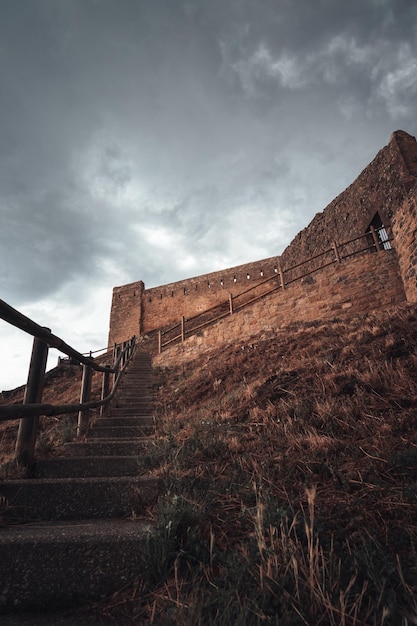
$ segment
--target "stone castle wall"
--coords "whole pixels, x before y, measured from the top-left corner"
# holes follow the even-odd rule
[[[395,240],[395,245],[398,254],[400,274],[403,282],[408,303],[409,302],[417,302],[417,192],[413,193],[413,190],[417,191],[415,187],[409,191],[405,200],[395,213],[392,220],[392,229]]]
[[[272,276],[277,268],[278,257],[270,258],[217,272],[147,290],[143,293],[144,309],[142,320],[142,333],[146,333],[155,328],[155,320],[164,320],[164,325],[178,322],[181,315],[188,317],[198,314],[220,303],[228,300],[228,294],[237,295],[249,287],[257,285],[267,276]]]
[[[285,327],[290,322],[299,321],[330,320],[342,317],[347,314],[367,314],[374,310],[387,309],[406,302],[402,281],[397,280],[399,270],[396,250],[388,250],[383,252],[357,257],[346,263],[335,264],[316,274],[306,283],[298,281],[290,285],[283,291],[279,290],[246,308],[243,314],[234,314],[227,317],[199,333],[188,338],[182,343],[174,345],[154,358],[154,363],[168,365],[191,359],[199,353],[208,351],[220,343],[229,343],[237,338],[249,343],[251,338],[263,333]]]
[[[313,282],[304,279],[293,283],[293,287],[306,293],[318,287],[321,281],[351,264],[358,284],[353,284],[353,275],[347,284],[339,281],[335,286],[335,294],[325,291],[317,292],[317,299],[310,294],[303,309],[303,299],[297,298],[298,305],[285,307],[285,323],[302,319],[319,319],[329,311],[329,303],[337,300],[337,289],[341,295],[353,295],[344,311],[361,312],[365,309],[385,306],[395,301],[417,301],[417,144],[414,138],[402,131],[396,131],[391,137],[389,144],[383,148],[352,184],[322,211],[316,215],[308,226],[300,232],[280,256],[270,258],[146,290],[142,281],[114,288],[110,324],[109,345],[124,340],[133,334],[140,335],[178,322],[181,316],[190,317],[228,299],[229,292],[235,295],[277,273],[280,265],[284,271],[285,281],[295,280],[310,269],[316,269],[329,260],[325,256],[310,262],[306,260],[332,247],[335,242],[340,243],[365,234],[377,212],[393,240],[394,252],[362,255],[342,262],[341,266],[330,266],[319,271],[321,278],[316,274],[311,275]],[[395,282],[395,287],[385,285],[381,291],[369,290],[368,281],[362,278],[361,265],[375,274],[371,277],[371,284],[379,284],[379,265],[376,259],[390,259],[390,270],[385,279]],[[287,269],[304,261],[296,271]],[[289,298],[289,287],[285,291],[285,297]],[[343,247],[344,254],[349,253],[349,248]],[[353,243],[351,252],[356,251]]]

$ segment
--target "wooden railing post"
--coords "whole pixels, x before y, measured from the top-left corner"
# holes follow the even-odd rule
[[[336,259],[339,264],[341,263],[341,260],[337,244],[337,243],[334,239],[333,244],[333,248],[335,253]]]
[[[102,386],[101,399],[102,400],[108,396],[110,391],[110,371],[105,371],[107,372],[103,372]],[[100,407],[100,416],[102,416],[104,412],[105,407],[104,405]],[[111,369],[109,365],[104,366],[109,370]]]
[[[370,229],[375,247],[377,252],[380,252],[380,241],[374,227],[371,224]]]
[[[46,367],[48,351],[48,344],[38,338],[34,338],[30,365],[23,404],[34,404],[41,403],[44,385],[44,379]],[[15,454],[16,461],[23,469],[25,474],[28,473],[33,462],[39,416],[35,416],[20,419]]]
[[[136,339],[136,338],[134,335],[128,342],[128,350],[127,357],[129,361],[131,357],[132,357],[135,345]]]
[[[119,345],[115,344],[114,349],[114,359],[113,366],[115,369],[113,380],[114,385],[116,381],[120,370],[120,362],[116,367],[116,363],[121,351],[121,349]]]
[[[280,278],[281,285],[282,289],[285,289],[285,285],[284,274],[280,263],[278,266],[278,270]]]
[[[162,352],[162,331],[163,330],[159,329],[158,334],[158,354],[161,354]]]
[[[229,293],[229,306],[230,314],[232,315],[234,313],[233,304],[233,297],[232,293]]]
[[[121,365],[121,369],[123,369],[127,361],[128,355],[127,356],[127,351],[128,341],[127,343],[126,341],[122,343],[122,353]]]
[[[181,321],[181,339],[183,343],[185,339],[185,318],[186,317],[182,316]]]
[[[92,377],[92,370],[89,366],[84,364],[83,369],[82,384],[80,398],[80,404],[87,402],[89,402],[90,398]],[[77,435],[78,436],[82,435],[85,431],[87,427],[88,423],[88,418],[89,410],[82,410],[78,412]]]

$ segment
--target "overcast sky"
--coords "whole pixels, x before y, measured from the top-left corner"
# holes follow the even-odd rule
[[[354,179],[399,128],[417,135],[417,3],[410,0],[99,0],[0,0],[0,211],[1,216],[0,297],[83,352],[106,346],[112,287],[141,279],[150,287],[278,254],[305,225]],[[0,321],[0,391],[25,382],[32,340]]]

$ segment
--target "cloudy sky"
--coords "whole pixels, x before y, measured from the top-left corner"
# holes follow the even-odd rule
[[[150,287],[278,254],[302,228],[351,182],[389,140],[391,132],[398,129],[417,135],[417,3],[409,0],[131,0],[0,0],[0,287],[0,297],[83,352],[106,346],[112,287],[142,279]],[[25,382],[32,340],[0,321],[0,391]],[[53,352],[51,366],[59,354]]]

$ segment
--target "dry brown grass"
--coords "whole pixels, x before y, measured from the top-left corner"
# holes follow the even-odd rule
[[[160,515],[177,519],[183,509],[192,506],[194,521],[187,534],[183,531],[172,552],[172,571],[164,577],[162,586],[149,585],[147,602],[136,606],[136,620],[169,619],[186,624],[417,624],[416,498],[417,494],[417,352],[416,308],[398,309],[394,314],[322,323],[295,325],[279,332],[266,334],[248,345],[238,342],[184,365],[159,370],[158,435],[146,461],[154,474],[161,476],[171,499],[160,504]]]
[[[82,371],[81,366],[73,366],[63,365],[50,370],[45,377],[45,384],[42,402],[62,405],[78,403],[80,398]],[[65,414],[58,417],[40,417],[39,422],[39,428],[36,446],[36,456],[43,457],[58,454],[60,444],[73,439],[76,435],[77,414]],[[15,445],[18,428],[18,420],[0,423],[0,478],[13,474],[13,462]],[[24,395],[25,385],[13,390],[0,394],[0,404],[22,404]],[[92,380],[92,399],[99,399],[101,391],[101,374],[94,372]]]
[[[161,479],[165,489],[154,512],[157,529],[144,553],[137,585],[97,608],[100,616],[118,623],[147,624],[222,625],[237,624],[395,626],[417,624],[417,385],[417,307],[403,307],[393,312],[323,323],[292,324],[288,328],[263,334],[249,343],[239,342],[224,346],[185,365],[155,370],[157,434],[143,460],[144,467]]]

